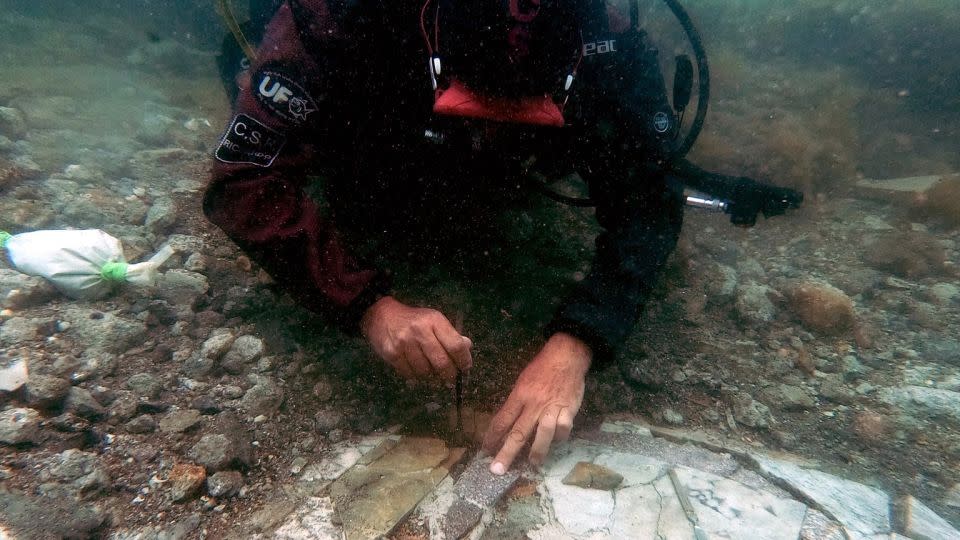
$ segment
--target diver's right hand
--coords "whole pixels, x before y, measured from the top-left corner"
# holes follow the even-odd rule
[[[376,353],[406,379],[426,380],[439,378],[447,382],[454,382],[457,372],[469,369],[472,365],[471,347],[472,341],[458,332],[446,317],[437,310],[408,306],[389,296],[380,299],[365,312],[361,322],[361,330]]]

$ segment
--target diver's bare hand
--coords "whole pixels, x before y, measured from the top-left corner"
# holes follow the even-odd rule
[[[388,296],[380,299],[365,312],[361,322],[361,330],[376,353],[406,379],[428,380],[436,377],[451,383],[455,380],[457,372],[469,369],[472,365],[471,340],[457,332],[447,318],[437,310],[408,306]]]
[[[509,397],[493,419],[484,437],[483,448],[489,454],[497,453],[489,469],[495,474],[504,474],[525,444],[533,438],[529,454],[530,461],[537,466],[543,463],[553,440],[562,441],[568,438],[584,395],[585,379],[591,360],[591,351],[585,343],[569,334],[559,333],[553,335],[520,375]]]

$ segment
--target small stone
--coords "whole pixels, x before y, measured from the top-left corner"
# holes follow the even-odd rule
[[[216,498],[237,496],[244,483],[241,473],[237,471],[222,471],[214,474],[207,478],[207,491],[209,495]]]
[[[154,399],[158,398],[162,390],[162,382],[155,376],[148,373],[139,373],[130,377],[125,383],[125,387],[139,396],[145,397],[149,399]]]
[[[57,292],[50,283],[42,278],[23,274],[11,269],[1,268],[0,273],[0,307],[17,310],[41,305],[56,297]]]
[[[342,429],[331,429],[327,434],[327,439],[332,443],[336,443],[342,441],[344,438],[344,434]]]
[[[313,388],[313,395],[321,402],[328,402],[333,396],[333,387],[327,380],[321,380],[316,383]]]
[[[222,410],[221,406],[210,396],[200,396],[192,401],[190,405],[193,409],[199,410],[203,415],[214,415],[218,413]]]
[[[307,460],[303,457],[296,457],[291,464],[290,470],[291,474],[296,475],[300,474],[300,473],[307,464]]]
[[[32,409],[26,408],[14,408],[0,412],[0,443],[11,445],[17,445],[38,442],[40,432],[39,427],[41,418],[38,412]]]
[[[316,413],[315,412],[314,418],[317,430],[322,434],[327,434],[339,426],[344,418],[342,413],[333,409],[322,409]]]
[[[259,338],[249,335],[244,335],[237,338],[233,343],[221,361],[221,366],[226,371],[233,374],[241,374],[247,366],[255,362],[260,358],[264,351],[264,344]]]
[[[188,454],[191,460],[203,465],[210,471],[218,471],[228,469],[237,465],[248,466],[252,464],[252,455],[249,443],[232,439],[225,434],[206,434],[190,450]]]
[[[820,396],[829,401],[842,404],[849,404],[853,402],[856,397],[856,393],[850,388],[845,385],[839,376],[835,375],[826,375],[823,380],[820,387]]]
[[[11,345],[23,343],[37,339],[39,329],[45,322],[40,319],[31,319],[23,317],[14,317],[7,320],[0,328],[0,343]]]
[[[265,376],[258,376],[256,379],[256,384],[249,389],[244,395],[240,403],[240,407],[253,415],[271,415],[278,409],[283,402],[284,396],[284,389],[270,378]]]
[[[193,409],[179,410],[171,411],[160,420],[159,424],[161,432],[170,433],[180,433],[185,432],[197,426],[201,419],[201,412]]]
[[[662,414],[664,421],[670,424],[678,426],[684,424],[684,418],[682,414],[671,408],[667,407],[662,410]]]
[[[796,386],[784,384],[776,385],[773,390],[769,392],[770,402],[778,404],[786,411],[800,411],[813,409],[816,405],[814,398],[803,388]]]
[[[588,462],[581,461],[577,463],[562,481],[562,484],[573,485],[588,489],[609,490],[613,490],[620,486],[623,480],[623,476],[609,468]]]
[[[734,395],[731,399],[731,403],[736,421],[750,427],[760,428],[764,428],[768,427],[771,416],[769,408],[765,405],[755,400],[748,394],[742,392]]]
[[[876,445],[884,442],[887,438],[892,430],[890,420],[885,416],[876,412],[865,410],[856,413],[852,419],[851,426],[853,433],[866,443]]]
[[[153,417],[147,413],[136,417],[129,421],[123,426],[128,433],[139,434],[151,433],[156,430],[157,424]]]
[[[88,390],[80,387],[71,387],[68,393],[65,403],[65,409],[80,416],[94,421],[105,415],[106,411],[101,404],[96,401]]]
[[[190,464],[178,463],[173,468],[170,473],[168,481],[170,482],[171,498],[174,502],[182,502],[191,499],[199,493],[200,488],[206,479],[206,472],[203,466]]]
[[[743,320],[753,323],[764,323],[772,321],[776,316],[776,308],[769,298],[778,296],[778,293],[770,287],[752,282],[737,289],[735,307],[738,314]]]

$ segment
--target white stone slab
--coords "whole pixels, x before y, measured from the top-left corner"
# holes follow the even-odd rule
[[[347,470],[359,461],[364,453],[362,449],[349,443],[338,443],[332,448],[331,453],[320,462],[309,465],[305,468],[301,477],[301,481],[307,482],[322,481],[332,481],[338,478]]]
[[[948,522],[915,498],[907,495],[904,502],[905,506],[903,520],[906,535],[911,538],[921,538],[927,540],[955,540],[960,539],[960,531],[951,526]]]
[[[334,510],[333,504],[329,497],[310,497],[298,508],[294,515],[276,530],[273,536],[274,540],[342,540],[342,532],[339,527],[333,524]]]
[[[799,537],[807,506],[793,499],[782,498],[767,492],[755,490],[737,482],[705,472],[685,467],[676,467],[677,475],[688,491],[689,498],[693,504],[701,527],[713,538],[768,540],[794,540]]]
[[[780,479],[815,502],[825,511],[843,525],[849,537],[854,540],[861,538],[871,538],[876,535],[888,535],[892,532],[890,520],[890,499],[885,493],[877,489],[844,479],[816,470],[804,469],[791,463],[755,456],[756,460],[764,474]]]

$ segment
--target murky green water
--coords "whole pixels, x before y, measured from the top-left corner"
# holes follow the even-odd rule
[[[960,176],[960,5],[955,0],[789,1],[685,0],[684,4],[702,35],[712,70],[709,115],[689,158],[707,169],[750,176],[805,192],[805,208],[743,230],[731,226],[724,216],[688,209],[682,240],[615,367],[591,376],[580,420],[588,424],[610,413],[628,412],[666,423],[664,409],[680,413],[680,424],[820,460],[824,468],[897,493],[914,495],[960,526]],[[0,26],[0,229],[16,233],[47,228],[101,228],[123,240],[130,260],[149,255],[173,233],[210,237],[214,228],[203,220],[198,207],[210,160],[231,112],[215,61],[227,32],[212,2],[142,0],[69,2],[2,0]],[[466,400],[476,408],[494,409],[503,400],[563,291],[588,269],[594,228],[591,215],[537,199],[528,208],[509,208],[500,227],[510,243],[495,253],[497,265],[465,258],[472,272],[422,267],[422,260],[399,265],[398,278],[426,305],[466,311],[483,364]],[[363,350],[359,344],[305,324],[319,324],[288,303],[274,310],[274,292],[251,276],[224,278],[192,311],[218,311],[288,340],[282,353],[329,354],[330,349]],[[661,2],[640,1],[640,21],[660,48],[665,75],[673,76],[672,56],[690,51],[677,24]],[[855,322],[850,330],[835,332],[806,318],[797,288],[812,283],[850,303]],[[396,420],[390,412],[416,405],[424,396],[378,375],[349,391],[366,405],[379,399],[373,424]],[[161,228],[149,215],[164,197],[178,202],[179,213]],[[43,446],[2,450],[7,465]],[[363,371],[353,366],[333,371],[348,385]],[[159,335],[174,333],[173,315],[151,329]],[[3,354],[14,358],[27,345],[6,343]],[[744,399],[751,400],[756,418],[736,411]],[[260,308],[228,312],[238,298]],[[64,299],[26,314],[64,309]],[[37,338],[38,361],[54,357]],[[248,7],[237,1],[237,15],[244,21]],[[211,246],[207,257],[229,259]],[[108,375],[98,385],[120,384]],[[447,400],[442,390],[426,397]]]

